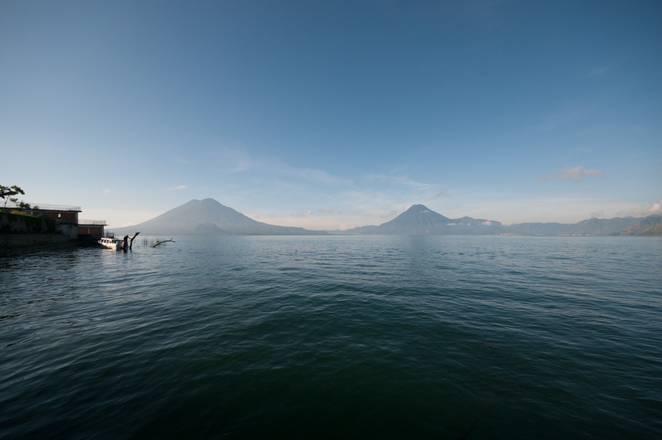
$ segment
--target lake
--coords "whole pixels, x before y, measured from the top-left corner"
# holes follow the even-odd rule
[[[156,249],[138,244],[127,254],[94,248],[24,252],[0,256],[0,437],[89,439],[286,437],[291,438],[441,438],[464,439],[511,438],[662,438],[662,239],[614,237],[556,238],[459,236],[391,237],[320,236],[316,237],[181,237]]]

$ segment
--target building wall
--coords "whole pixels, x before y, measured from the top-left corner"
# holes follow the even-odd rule
[[[67,223],[78,224],[78,212],[74,211],[53,211],[49,210],[47,211],[39,211],[39,215],[40,215],[53,220],[59,223]]]
[[[56,245],[70,245],[75,242],[60,234],[26,233],[8,234],[0,234],[0,250],[3,249],[19,248],[39,246]]]
[[[79,237],[90,238],[99,238],[103,237],[104,233],[104,226],[100,225],[79,225],[78,229],[78,233]]]
[[[68,238],[73,240],[78,238],[78,224],[61,223],[56,225],[56,232],[63,235]]]
[[[10,212],[0,212],[0,233],[51,233],[55,232],[55,223],[45,218],[14,214]]]

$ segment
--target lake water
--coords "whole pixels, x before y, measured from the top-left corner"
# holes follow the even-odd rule
[[[155,249],[138,245],[128,254],[93,248],[32,252],[0,256],[0,438],[271,438],[539,438],[662,438],[662,238],[360,237],[326,237],[184,237]]]

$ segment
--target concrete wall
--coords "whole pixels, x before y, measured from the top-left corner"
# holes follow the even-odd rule
[[[13,234],[0,234],[0,249],[5,248],[10,248],[33,247],[37,246],[60,245],[74,243],[69,238],[59,234],[33,234],[27,233]]]
[[[66,237],[71,240],[74,240],[78,238],[78,225],[70,224],[56,224],[56,231],[60,234]]]
[[[100,225],[78,225],[78,231],[79,237],[99,238],[103,237],[104,233],[104,226]]]

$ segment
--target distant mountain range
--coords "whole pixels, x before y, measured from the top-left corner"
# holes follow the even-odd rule
[[[634,217],[603,219],[594,218],[570,224],[560,223],[525,223],[509,225],[504,225],[498,221],[465,217],[454,219],[446,217],[420,204],[412,206],[392,220],[377,226],[365,226],[352,229],[345,232],[355,234],[414,235],[496,235],[567,236],[622,235],[661,235],[662,225],[662,216]]]
[[[606,219],[593,218],[570,224],[560,223],[530,223],[514,224],[507,227],[505,232],[515,235],[538,235],[542,236],[569,235],[623,235],[628,228],[634,227],[646,219],[645,218],[633,217],[619,217]]]
[[[638,224],[628,227],[623,233],[623,235],[654,236],[662,236],[662,215],[652,215],[642,219]]]
[[[143,223],[129,227],[113,229],[114,233],[121,234],[139,231],[143,234],[162,235],[211,234],[218,235],[300,235],[319,234],[324,232],[311,231],[298,227],[277,226],[257,221],[229,207],[225,206],[213,199],[209,198],[201,200],[195,199]]]
[[[498,221],[465,217],[453,219],[444,216],[420,204],[415,204],[393,219],[380,225],[358,227],[338,233],[358,235],[521,235],[548,236],[627,235],[662,235],[662,215],[603,219],[594,218],[570,224],[560,223],[527,223],[504,225]],[[202,234],[209,235],[299,235],[328,234],[324,231],[313,231],[298,227],[278,226],[256,221],[233,209],[223,205],[214,199],[209,198],[201,200],[192,200],[153,219],[131,227],[113,229],[116,233],[121,234],[139,231],[144,234],[161,235]]]
[[[451,219],[431,210],[424,205],[415,204],[392,220],[377,226],[365,226],[351,229],[345,232],[352,234],[412,235],[466,234],[495,234],[501,232],[502,224],[497,221],[464,217],[456,219]]]

